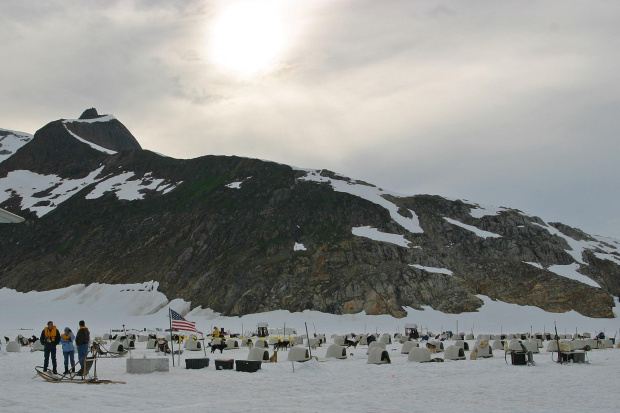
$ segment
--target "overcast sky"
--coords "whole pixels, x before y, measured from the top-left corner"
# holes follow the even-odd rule
[[[300,167],[325,168],[404,194],[428,193],[518,209],[550,221],[559,221],[592,233],[620,238],[620,1],[576,1],[417,1],[367,0],[197,1],[1,0],[0,9],[0,127],[33,133],[52,119],[78,117],[85,108],[96,107],[101,114],[113,114],[129,128],[144,148],[182,159],[211,154],[235,155],[270,160]]]

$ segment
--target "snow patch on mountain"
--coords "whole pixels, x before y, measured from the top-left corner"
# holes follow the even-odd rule
[[[424,232],[420,225],[419,220],[415,212],[411,210],[412,218],[408,218],[403,216],[398,213],[398,206],[384,198],[383,195],[401,196],[386,192],[381,189],[371,185],[351,180],[349,181],[334,179],[320,175],[320,171],[308,170],[304,170],[306,175],[298,179],[302,180],[323,183],[329,183],[335,191],[347,193],[364,199],[381,206],[388,210],[393,220],[411,233],[422,233]]]
[[[81,142],[82,142],[88,145],[94,149],[111,155],[118,153],[115,151],[104,148],[89,141],[82,138],[76,134],[69,130],[66,125],[63,125],[69,134]]]
[[[574,264],[562,265],[553,265],[548,267],[547,269],[552,272],[563,277],[578,281],[584,284],[592,286],[600,289],[600,285],[593,280],[586,276],[578,272],[579,264],[573,263]]]
[[[427,272],[433,273],[437,273],[449,275],[453,275],[453,273],[451,270],[443,268],[431,267],[424,266],[416,264],[408,264],[412,267],[423,270]]]
[[[34,136],[30,134],[23,132],[9,130],[0,128],[0,163],[7,159],[11,156],[20,148],[32,140]]]
[[[616,262],[620,262],[620,257],[618,257],[618,248],[614,245],[620,245],[620,241],[610,238],[595,236],[590,236],[595,240],[576,240],[564,234],[553,226],[549,225],[544,226],[537,223],[534,224],[546,230],[551,234],[562,238],[566,241],[570,248],[565,251],[575,259],[575,261],[581,264],[588,265],[583,259],[583,253],[586,249],[594,251],[596,256],[601,259],[605,259]]]
[[[356,227],[352,228],[353,235],[364,237],[371,239],[375,241],[392,243],[402,247],[409,248],[410,241],[406,240],[403,235],[382,232],[375,228],[371,228],[370,226],[363,226],[361,227]]]
[[[508,211],[509,209],[501,207],[497,207],[490,205],[474,204],[474,208],[471,208],[470,215],[475,218],[481,218],[485,216],[497,215],[504,211]]]
[[[474,232],[477,236],[485,238],[501,238],[501,235],[486,231],[480,229],[474,226],[468,225],[456,220],[447,217],[443,217],[446,221],[452,224],[460,227],[469,231]]]
[[[64,118],[63,123],[75,123],[73,122],[82,123],[88,123],[103,122],[107,122],[112,120],[116,120],[116,118],[112,115],[105,115],[100,117],[89,119],[65,119]]]
[[[165,183],[165,179],[154,179],[151,172],[147,173],[141,178],[134,178],[135,172],[124,172],[101,181],[97,184],[95,188],[86,195],[85,199],[96,199],[102,196],[107,192],[114,192],[116,196],[119,200],[139,200],[144,199],[144,191],[151,190],[167,193],[176,187],[180,183]]]
[[[84,187],[98,181],[98,176],[103,169],[103,165],[100,168],[90,173],[87,177],[79,179],[64,179],[55,175],[44,175],[26,170],[10,171],[6,178],[0,178],[0,204],[13,196],[18,196],[22,198],[21,205],[22,209],[27,209],[37,214],[39,218],[53,210],[60,204],[68,199]]]

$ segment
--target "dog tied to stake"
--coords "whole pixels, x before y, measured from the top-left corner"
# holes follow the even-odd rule
[[[269,361],[272,363],[276,363],[278,362],[278,358],[277,356],[278,350],[274,350],[274,351],[273,355],[269,358]]]

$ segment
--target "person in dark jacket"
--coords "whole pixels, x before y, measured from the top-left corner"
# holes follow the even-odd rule
[[[45,373],[48,369],[50,357],[52,362],[52,370],[53,374],[58,374],[57,371],[56,346],[60,343],[60,333],[57,328],[54,324],[53,321],[49,321],[46,326],[43,330],[40,337],[40,341],[44,347],[44,363],[43,370]]]
[[[85,375],[84,366],[85,361],[88,351],[90,339],[90,334],[88,329],[85,325],[85,323],[82,319],[79,323],[79,329],[76,336],[75,340],[75,344],[77,347],[78,355],[78,359],[81,367],[77,374],[78,375]]]
[[[73,342],[75,340],[75,336],[69,327],[65,327],[63,335],[62,333],[60,341],[62,346],[64,362],[64,375],[69,374],[69,360],[72,371],[75,372],[75,367],[74,354],[75,350]]]

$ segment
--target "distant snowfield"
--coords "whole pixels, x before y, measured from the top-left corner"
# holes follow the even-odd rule
[[[80,319],[84,319],[93,337],[124,327],[138,330],[169,327],[168,308],[181,312],[201,330],[208,331],[215,326],[234,332],[254,330],[258,322],[267,322],[270,327],[293,327],[300,334],[327,333],[327,344],[311,352],[319,359],[303,363],[286,362],[288,351],[279,351],[277,363],[264,363],[256,373],[214,370],[214,359],[247,360],[248,350],[244,348],[206,355],[211,360],[208,368],[196,370],[185,369],[185,359],[206,357],[203,351],[186,351],[170,365],[170,371],[139,375],[126,373],[127,358],[100,359],[97,365],[97,377],[127,382],[98,386],[48,383],[35,374],[34,367],[43,364],[43,353],[23,347],[20,353],[6,353],[4,344],[0,354],[0,364],[6,373],[0,376],[0,406],[7,411],[67,411],[67,403],[104,411],[143,412],[232,411],[301,412],[400,412],[447,408],[461,412],[493,411],[499,407],[512,412],[553,411],[616,411],[620,398],[617,387],[617,372],[620,368],[620,349],[594,350],[588,354],[589,364],[558,365],[544,347],[534,357],[536,366],[513,366],[505,362],[503,350],[493,350],[493,358],[435,363],[412,363],[401,352],[401,344],[394,342],[386,346],[392,364],[367,364],[367,346],[347,349],[344,361],[325,357],[327,349],[333,342],[331,333],[402,333],[406,322],[414,322],[424,331],[457,330],[469,333],[550,332],[556,322],[560,333],[605,331],[612,338],[619,327],[617,319],[608,320],[592,319],[574,313],[550,314],[535,308],[496,302],[481,296],[484,304],[480,312],[451,315],[425,308],[423,312],[407,308],[408,316],[400,320],[389,316],[369,316],[362,313],[339,316],[310,311],[298,313],[275,311],[238,317],[224,317],[210,310],[197,308],[186,314],[191,304],[180,300],[169,300],[158,290],[156,281],[129,285],[78,285],[53,291],[21,293],[6,288],[0,289],[0,333],[13,340],[20,334],[26,337],[39,336],[47,321],[52,319],[59,328],[69,326],[76,330]],[[146,343],[138,341],[131,358],[160,357],[154,350],[146,349]],[[62,354],[59,349],[57,359],[62,370]]]
[[[79,285],[50,291],[21,293],[7,288],[0,289],[0,313],[5,315],[0,325],[0,330],[16,330],[22,328],[38,328],[45,325],[48,318],[60,324],[75,325],[83,317],[95,330],[104,331],[125,325],[129,328],[144,329],[165,328],[168,323],[168,306],[195,322],[201,331],[210,331],[212,325],[221,325],[238,332],[254,329],[258,322],[268,322],[271,327],[278,327],[284,324],[301,329],[306,321],[310,325],[314,324],[318,331],[327,333],[352,332],[397,331],[406,323],[416,323],[433,331],[448,330],[456,331],[456,324],[458,320],[460,332],[486,333],[540,331],[550,331],[556,321],[560,331],[574,332],[575,328],[581,331],[605,330],[614,331],[620,326],[617,319],[595,319],[583,316],[573,311],[565,313],[548,313],[536,307],[511,304],[492,300],[485,296],[477,296],[485,303],[477,313],[448,314],[426,307],[421,311],[406,306],[407,317],[399,319],[386,315],[367,315],[363,313],[343,315],[334,315],[309,310],[297,313],[281,310],[235,317],[222,316],[214,311],[197,307],[190,311],[191,303],[178,299],[171,300],[158,291],[158,282],[149,281],[140,284],[116,285],[99,284]],[[446,273],[450,270],[421,267],[425,270]],[[613,312],[618,317],[618,305]]]

